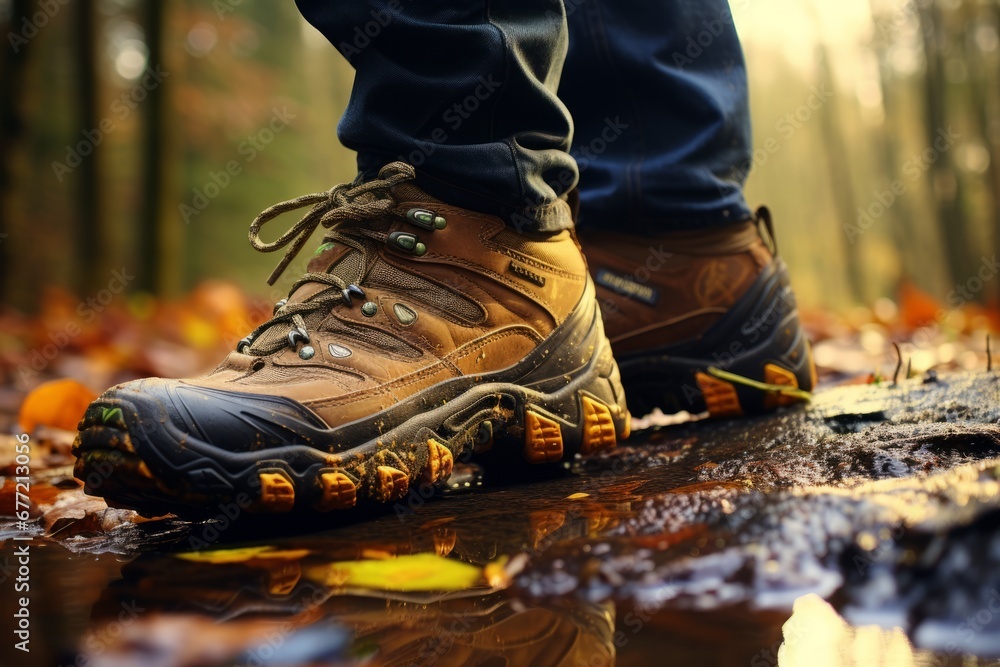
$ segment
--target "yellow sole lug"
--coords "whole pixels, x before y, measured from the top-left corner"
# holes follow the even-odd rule
[[[526,409],[525,416],[525,430],[524,453],[525,457],[530,463],[537,464],[559,461],[562,457],[564,450],[561,429],[558,423],[553,420]]]
[[[454,461],[452,453],[445,445],[432,438],[427,441],[428,449],[428,462],[422,474],[421,478],[424,483],[435,484],[448,478],[451,474],[453,469]]]
[[[608,406],[585,395],[582,399],[583,413],[583,436],[580,450],[582,454],[587,455],[600,451],[608,451],[616,448],[617,440],[612,413]]]
[[[766,364],[764,371],[764,381],[769,384],[798,388],[798,382],[796,376],[790,371],[774,364]],[[764,398],[764,407],[769,410],[788,405],[800,402],[799,398],[775,392],[769,392]]]
[[[702,393],[708,411],[712,417],[736,417],[744,415],[735,387],[729,382],[716,378],[704,373],[698,372],[696,376],[696,380]]]
[[[259,473],[260,495],[253,506],[256,511],[267,513],[282,513],[291,511],[295,502],[295,492],[294,485],[283,473],[277,472]]]
[[[409,479],[406,473],[390,466],[379,466],[377,469],[377,482],[375,490],[375,494],[378,501],[383,502],[387,502],[401,498],[406,495],[409,484]]]
[[[329,511],[352,508],[356,503],[357,497],[357,486],[344,472],[334,471],[321,474],[319,479],[322,490],[322,498],[313,506],[320,511]]]

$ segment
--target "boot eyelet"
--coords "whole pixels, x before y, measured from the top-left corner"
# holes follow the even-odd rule
[[[299,357],[304,360],[311,359],[315,354],[315,350],[311,345],[306,345],[301,348],[298,353]]]
[[[236,348],[237,352],[244,354],[246,354],[253,341],[253,338],[250,334],[239,341]]]
[[[398,249],[413,255],[420,256],[426,253],[427,249],[425,244],[419,241],[418,237],[413,233],[396,231],[391,233],[389,236],[388,242],[393,245]]]
[[[284,307],[287,303],[288,299],[284,298],[275,303],[273,311],[273,315],[276,315],[280,309]]]
[[[349,307],[353,305],[352,297],[357,296],[360,298],[365,298],[365,293],[357,284],[351,284],[342,291],[342,296],[345,302]]]
[[[304,330],[296,328],[289,332],[287,338],[289,346],[294,349],[299,342],[305,343],[309,343],[310,339],[307,333]]]
[[[425,209],[410,209],[406,214],[409,221],[418,226],[429,231],[440,230],[446,228],[447,222],[445,218]]]
[[[250,368],[253,372],[259,371],[264,368],[265,364],[264,360],[258,358],[251,363]]]
[[[374,317],[378,312],[378,306],[376,303],[369,301],[362,305],[361,310],[362,314],[367,317]]]

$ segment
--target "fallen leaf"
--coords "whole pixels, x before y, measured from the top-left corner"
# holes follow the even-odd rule
[[[581,499],[589,497],[590,494],[581,492],[570,494],[566,499],[570,500],[574,500]]]
[[[911,330],[931,324],[939,318],[942,311],[942,305],[929,294],[921,290],[909,281],[903,281],[899,287],[897,300],[900,319],[906,329]]]
[[[44,383],[35,388],[26,396],[21,406],[18,419],[21,428],[30,434],[39,425],[71,431],[75,430],[87,407],[97,396],[88,388],[75,380],[63,379]]]
[[[457,560],[426,553],[381,560],[369,560],[338,562],[306,569],[306,577],[320,584],[374,590],[405,591],[458,591],[470,588],[482,582],[484,573],[477,567]]]
[[[107,533],[124,524],[130,524],[136,515],[135,511],[109,508],[103,499],[85,495],[82,489],[73,489],[59,494],[52,506],[42,506],[42,523],[48,535],[58,535],[62,538],[80,534]]]
[[[245,562],[255,560],[271,560],[275,559],[298,560],[308,555],[309,551],[305,549],[283,550],[278,550],[270,546],[261,546],[257,547],[250,547],[230,549],[226,549],[176,554],[176,557],[186,561],[214,564],[228,564]]]

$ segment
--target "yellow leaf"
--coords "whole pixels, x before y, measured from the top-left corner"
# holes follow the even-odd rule
[[[575,500],[589,497],[590,494],[586,493],[578,492],[580,493],[575,493],[568,496],[567,499],[571,500]]]
[[[427,553],[423,553],[387,559],[338,562],[309,568],[305,572],[306,577],[322,585],[340,586],[378,590],[403,591],[458,591],[473,587],[482,581],[482,571],[473,565]]]
[[[276,550],[270,546],[260,546],[258,547],[249,547],[177,554],[176,557],[187,561],[214,564],[227,564],[244,562],[254,560],[275,559],[298,560],[308,555],[309,551],[304,549],[292,550]]]

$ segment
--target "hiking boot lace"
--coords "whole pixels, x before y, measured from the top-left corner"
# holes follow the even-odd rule
[[[306,195],[273,205],[258,215],[250,226],[249,241],[254,249],[265,254],[289,247],[267,282],[272,286],[301,250],[316,229],[321,225],[330,230],[323,238],[323,244],[337,242],[360,252],[361,265],[353,282],[328,272],[306,272],[291,288],[289,296],[306,283],[318,283],[327,287],[302,301],[289,303],[286,298],[277,303],[273,316],[237,343],[237,352],[269,355],[287,344],[294,349],[300,343],[308,343],[310,339],[303,316],[307,313],[330,308],[339,303],[353,305],[352,297],[365,298],[364,290],[356,284],[366,272],[367,252],[357,236],[368,236],[363,229],[340,230],[336,227],[342,223],[377,219],[390,214],[397,203],[390,193],[391,187],[416,177],[413,167],[399,161],[382,167],[377,178],[363,183],[341,184],[328,191]],[[260,233],[265,225],[283,214],[308,206],[313,206],[302,218],[272,243],[261,241]],[[252,350],[251,345],[263,332],[279,323],[288,323],[292,327],[287,336],[280,344]]]

